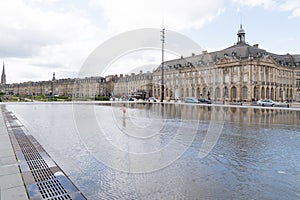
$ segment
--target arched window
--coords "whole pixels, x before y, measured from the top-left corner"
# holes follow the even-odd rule
[[[235,86],[234,85],[231,89],[231,98],[232,100],[236,100],[237,96],[237,91]]]
[[[215,92],[216,94],[216,98],[218,98],[216,99],[221,98],[220,89],[221,88],[217,87]]]
[[[224,95],[223,93],[224,98],[228,98],[228,89],[226,85],[224,88]]]
[[[246,86],[244,86],[242,90],[243,90],[243,98],[245,101],[248,97],[247,96],[248,90]]]
[[[261,89],[261,98],[264,99],[265,99],[265,88],[263,86]]]
[[[257,100],[258,98],[257,89],[256,85],[253,90],[253,96],[254,100]]]

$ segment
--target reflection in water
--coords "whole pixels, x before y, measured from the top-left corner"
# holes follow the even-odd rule
[[[123,115],[123,127],[126,128],[126,117],[127,116]]]
[[[278,109],[231,107],[176,104],[126,104],[127,109],[125,118],[120,111],[121,104],[103,105],[86,105],[82,104],[77,108],[85,110],[91,107],[94,115],[99,121],[105,120],[106,124],[102,124],[106,132],[107,139],[125,152],[154,152],[165,147],[171,142],[178,142],[178,144],[186,144],[186,138],[177,136],[189,136],[192,131],[196,130],[196,134],[181,157],[166,167],[150,173],[130,173],[116,170],[97,160],[94,153],[102,154],[111,159],[116,158],[115,162],[128,168],[139,166],[144,167],[162,162],[170,157],[174,151],[164,151],[150,163],[136,163],[130,153],[116,155],[111,152],[103,150],[99,133],[90,131],[93,125],[85,129],[86,136],[91,136],[90,146],[83,142],[77,133],[72,104],[12,104],[7,106],[8,110],[12,110],[25,126],[80,189],[90,199],[300,199],[300,159],[299,155],[300,141],[300,111],[284,110]],[[199,157],[205,140],[214,145],[208,145],[205,158]],[[220,134],[213,135],[215,126],[220,130]],[[86,114],[81,116],[83,120],[91,121]],[[108,113],[114,118],[110,120]]]

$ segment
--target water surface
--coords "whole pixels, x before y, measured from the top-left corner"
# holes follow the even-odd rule
[[[127,111],[124,117],[121,108],[121,104],[106,105],[59,103],[20,103],[7,105],[7,109],[13,112],[88,199],[300,199],[300,112],[287,109],[271,109],[253,108],[167,104],[163,106],[159,104],[127,104]],[[110,149],[109,144],[116,148]]]

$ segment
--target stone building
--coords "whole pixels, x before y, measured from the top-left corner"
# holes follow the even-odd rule
[[[104,96],[110,97],[114,96],[114,91],[115,85],[119,78],[118,75],[109,75],[105,77],[106,87],[106,95]]]
[[[35,96],[39,95],[54,96],[79,97],[87,97],[102,96],[106,96],[107,91],[106,90],[105,78],[101,77],[88,77],[80,79],[70,79],[72,78],[64,79],[55,79],[55,74],[53,74],[53,79],[48,81],[42,81],[34,82],[30,81],[22,83],[18,83],[8,84],[5,85],[5,93],[12,94],[22,96]]]
[[[105,78],[101,77],[85,77],[87,78],[75,79],[75,83],[73,84],[74,88],[74,93],[75,97],[88,97],[101,96],[105,96],[107,92],[106,91]]]
[[[144,99],[152,96],[152,73],[150,72],[143,73],[141,70],[138,74],[133,73],[130,75],[124,75],[126,76],[121,75],[115,84],[114,91],[114,96],[116,97],[120,97],[137,96],[140,98]]]
[[[241,25],[238,31],[236,44],[220,51],[212,52],[203,51],[201,55],[191,55],[193,56],[168,61],[164,63],[164,88],[165,100],[178,99],[184,99],[185,97],[210,98],[215,101],[245,101],[249,102],[255,99],[271,99],[281,101],[289,99],[300,100],[300,55],[278,55],[259,48],[258,43],[252,46],[246,43],[245,36],[245,32]],[[153,74],[153,93],[155,97],[161,98],[161,80],[162,68],[160,65]]]

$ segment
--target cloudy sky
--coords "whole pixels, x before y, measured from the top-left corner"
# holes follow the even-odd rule
[[[94,49],[109,39],[127,31],[142,28],[161,28],[163,23],[167,30],[173,30],[186,36],[197,43],[204,49],[210,51],[219,50],[234,44],[237,31],[241,22],[246,32],[246,39],[249,44],[259,43],[260,47],[272,52],[280,54],[300,54],[300,0],[215,0],[211,1],[197,0],[95,0],[13,0],[7,1],[1,0],[0,7],[0,60],[5,62],[7,83],[30,81],[48,80],[52,78],[52,73],[56,72],[56,78],[75,77],[88,56]],[[134,68],[143,65],[152,65],[159,62],[160,56],[159,52],[149,51],[145,54],[133,54],[116,61],[115,65],[122,65],[124,69],[129,69],[129,65]],[[126,73],[116,67],[117,71],[112,70],[107,73]]]

